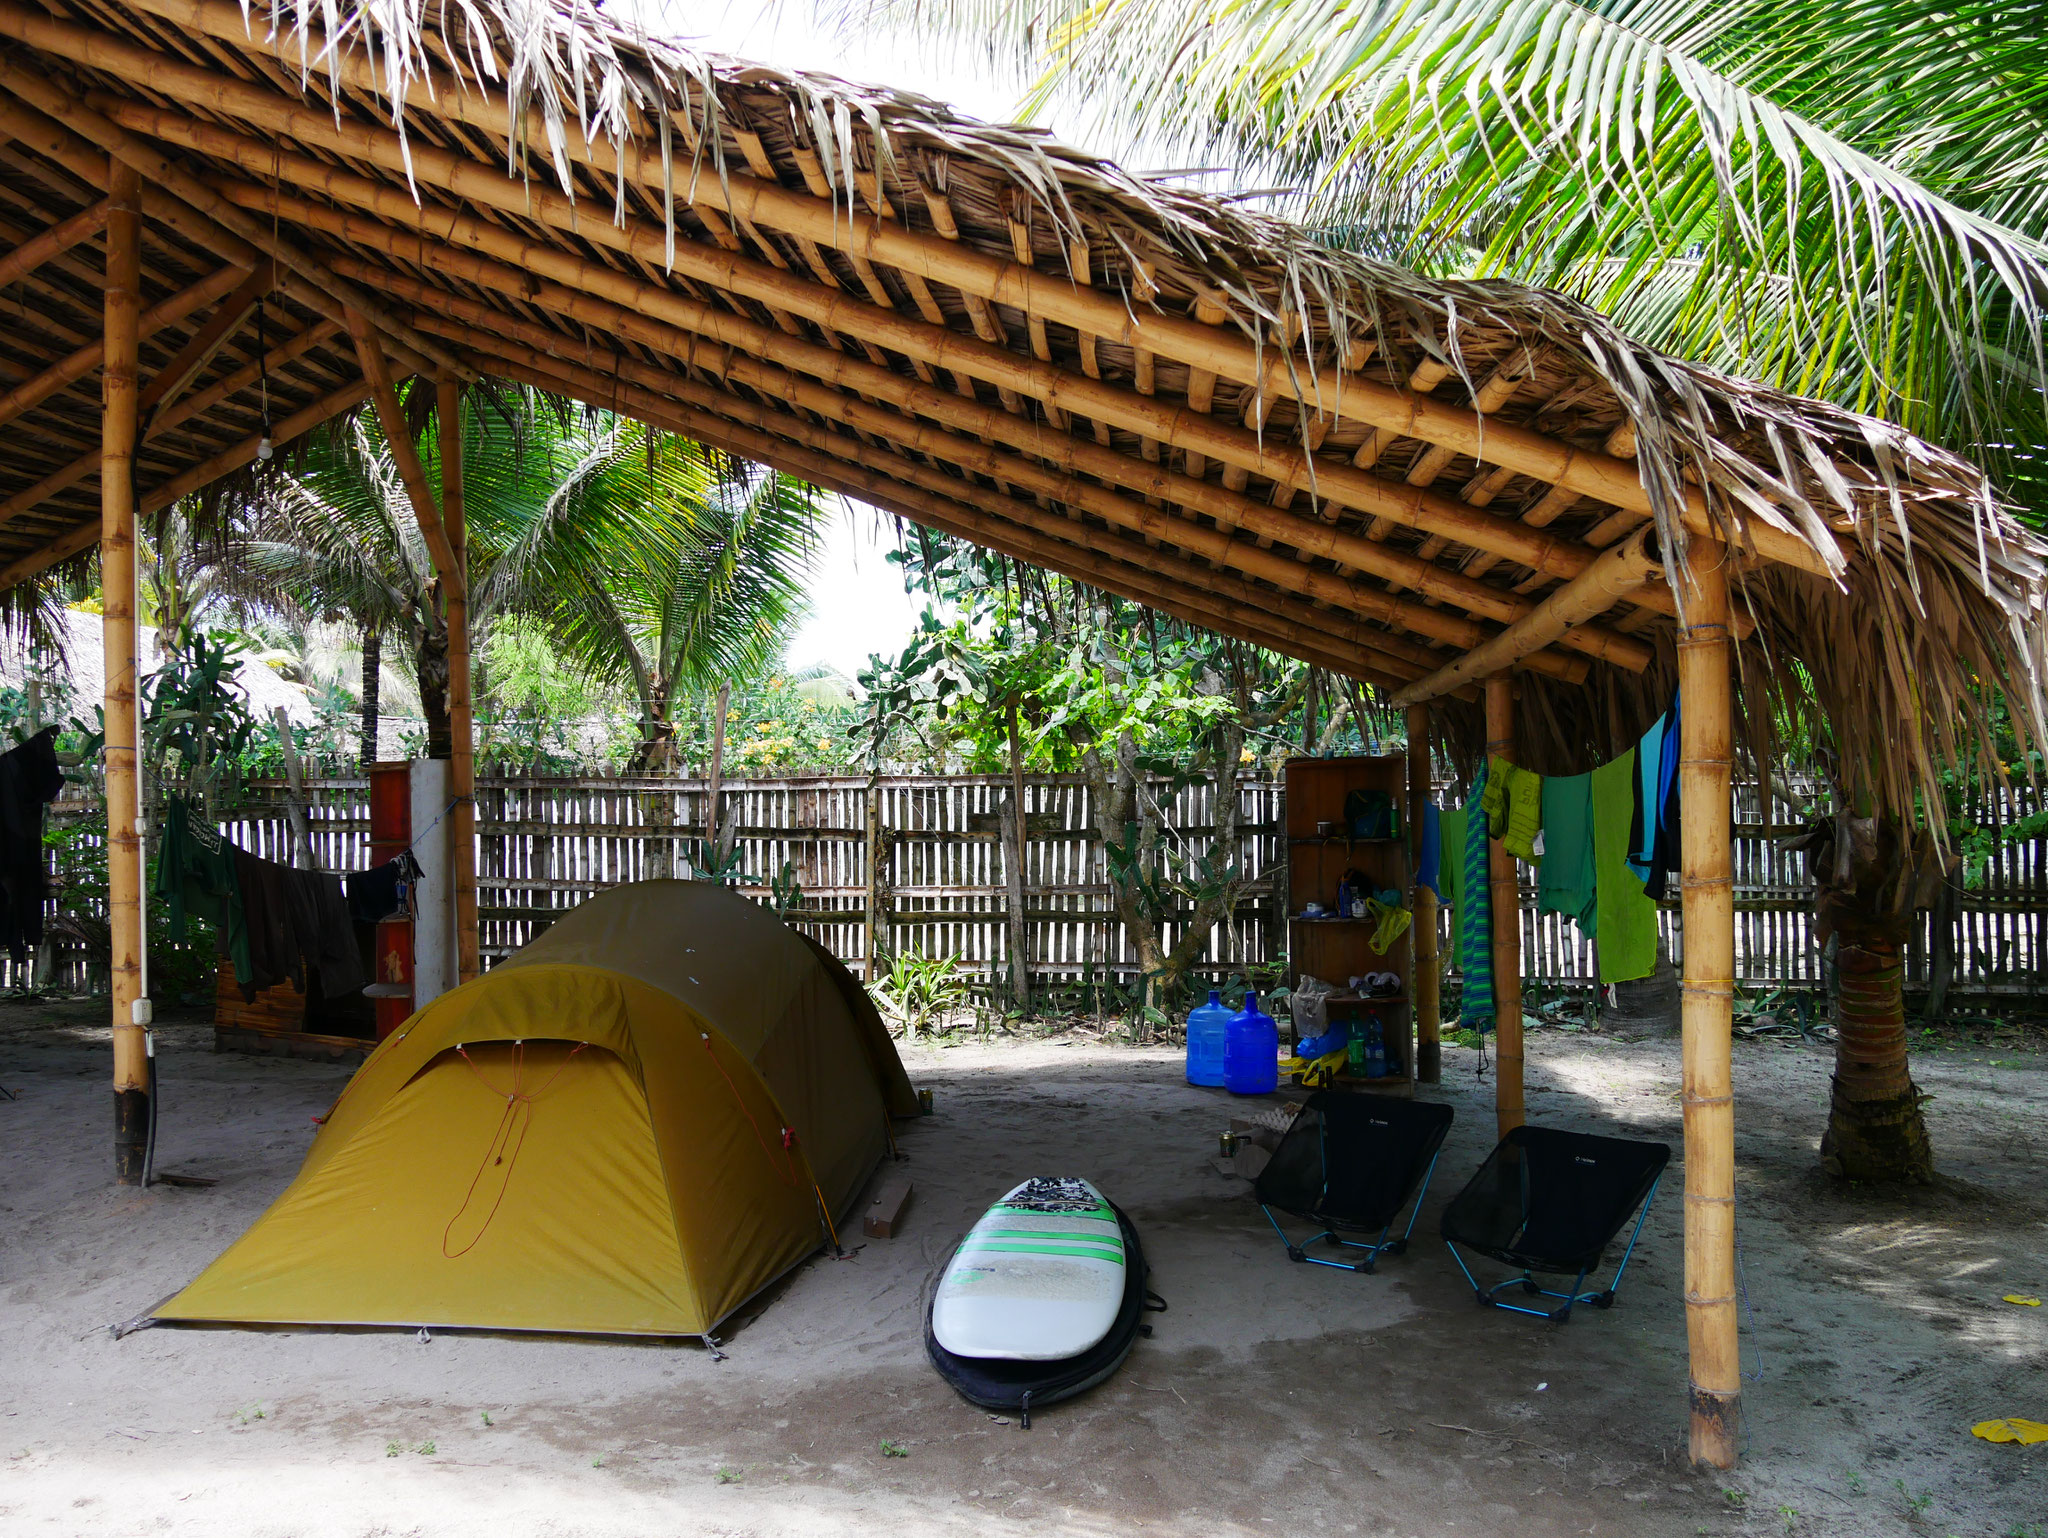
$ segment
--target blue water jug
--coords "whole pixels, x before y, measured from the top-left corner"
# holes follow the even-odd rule
[[[1211,989],[1206,1004],[1196,1007],[1189,1015],[1186,1028],[1186,1078],[1190,1084],[1207,1087],[1219,1087],[1224,1085],[1226,1033],[1232,1014],[1228,1006],[1221,1003],[1219,990]]]
[[[1223,1085],[1232,1093],[1250,1095],[1272,1093],[1278,1086],[1278,1044],[1277,1025],[1273,1018],[1259,1009],[1255,992],[1247,991],[1244,1009],[1231,1017],[1227,1025]]]

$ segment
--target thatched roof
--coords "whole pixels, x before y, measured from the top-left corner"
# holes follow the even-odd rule
[[[283,439],[365,398],[343,308],[364,316],[396,371],[513,378],[646,418],[1022,558],[1387,687],[1443,697],[1452,728],[1469,719],[1469,681],[1435,675],[1469,651],[1522,670],[1529,751],[1539,767],[1565,768],[1612,748],[1670,695],[1678,566],[1690,541],[1722,538],[1733,553],[1751,719],[1774,694],[1810,690],[1879,794],[1901,806],[1996,686],[2040,724],[2045,547],[2012,520],[1973,466],[1890,425],[1658,356],[1566,297],[1513,284],[1440,282],[1322,246],[1290,224],[1131,174],[1028,129],[983,125],[921,96],[787,72],[646,39],[566,0],[401,0],[243,9],[233,0],[0,0],[0,236],[13,330],[0,341],[10,451],[0,471],[0,587],[91,544],[96,526],[98,263],[89,252],[111,153],[145,169],[144,379],[165,378],[138,470],[146,509],[251,461],[261,410],[252,300],[263,293],[271,419]]]

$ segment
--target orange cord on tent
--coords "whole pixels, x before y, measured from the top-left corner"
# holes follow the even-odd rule
[[[718,1058],[708,1032],[700,1032],[700,1037],[711,1060],[726,1083],[742,1113],[746,1118],[771,1166],[776,1164],[772,1149],[741,1092]],[[800,1187],[793,1150],[794,1132],[785,1128],[783,1134],[787,1167],[779,1171],[787,1183],[794,1187]]]
[[[450,1252],[449,1244],[454,1224],[465,1214],[486,1169],[506,1163],[508,1143],[511,1163],[515,1167],[531,1122],[531,1105],[552,1086],[587,1043],[577,1043],[545,1083],[529,1093],[522,1093],[518,1085],[523,1072],[523,1041],[513,1042],[513,1082],[510,1092],[502,1092],[492,1085],[466,1051],[466,1044],[458,1044],[456,1051],[486,1089],[506,1102],[500,1121],[457,1211],[445,1225],[441,1248],[445,1259],[461,1258],[479,1243],[494,1221],[512,1178],[513,1168],[507,1168],[490,1212],[475,1235],[460,1249]],[[520,1107],[528,1107],[526,1118],[516,1123],[517,1141],[510,1141]]]

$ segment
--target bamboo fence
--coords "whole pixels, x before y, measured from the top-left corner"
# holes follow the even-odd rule
[[[803,776],[725,781],[723,821],[736,826],[742,890],[764,902],[786,865],[802,890],[794,920],[862,973],[878,936],[881,946],[957,958],[965,972],[998,980],[1008,969],[1008,875],[1000,829],[1009,776]],[[555,915],[605,887],[654,874],[663,848],[678,856],[702,839],[707,788],[703,780],[480,776],[476,792],[482,957],[487,966],[532,938]],[[1136,955],[1111,905],[1106,861],[1086,786],[1075,776],[1026,776],[1025,924],[1032,977],[1056,985],[1137,974]],[[1818,989],[1823,974],[1803,860],[1775,846],[1798,828],[1781,798],[1768,821],[1754,781],[1734,784],[1735,976],[1747,989]],[[1980,884],[1962,894],[1952,993],[2013,998],[2048,997],[2048,838],[2003,846]],[[1237,783],[1243,822],[1237,858],[1252,878],[1228,924],[1215,927],[1197,970],[1213,977],[1276,960],[1280,925],[1271,894],[1280,845],[1280,784],[1247,776]],[[1536,914],[1533,871],[1524,866],[1520,890],[1522,977],[1539,989],[1588,987],[1596,973],[1593,947],[1566,918]],[[349,872],[368,863],[367,784],[360,777],[309,779],[305,814],[320,867]],[[231,836],[258,855],[289,862],[288,786],[282,781],[255,781],[225,821]],[[1168,804],[1168,827],[1204,848],[1215,818],[1213,787],[1192,786]],[[2012,823],[2041,804],[2022,788],[1987,798],[1972,814],[1986,828]],[[1927,985],[1930,951],[1925,917],[1908,954],[1908,986]],[[1660,914],[1664,941],[1675,965],[1683,953],[1676,896]],[[58,955],[53,980],[61,986],[85,982],[76,958]],[[59,823],[85,809],[69,795],[54,809]],[[1439,916],[1442,953],[1452,962],[1448,913]]]

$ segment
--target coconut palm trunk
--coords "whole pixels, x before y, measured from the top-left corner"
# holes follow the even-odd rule
[[[381,701],[382,631],[376,624],[365,627],[363,636],[360,699],[360,761],[365,768],[377,761],[380,726]]]
[[[1837,1046],[1828,1123],[1821,1145],[1823,1168],[1838,1178],[1877,1184],[1924,1183],[1933,1178],[1932,1151],[1908,1059],[1903,990],[1903,955],[1921,886],[1915,868],[1931,860],[1932,850],[1917,849],[1892,819],[1842,817],[1820,823],[1790,846],[1805,850],[1816,885],[1816,911],[1820,934],[1835,941],[1839,982],[1836,1016]]]
[[[1933,1178],[1932,1153],[1921,1109],[1922,1096],[1912,1078],[1908,1061],[1903,989],[1903,946],[1900,939],[1871,936],[1862,943],[1843,941],[1838,952],[1839,986],[1836,1057],[1828,1125],[1820,1148],[1825,1169],[1843,1178],[1874,1183],[1922,1183]]]
[[[426,630],[419,648],[416,671],[426,734],[426,758],[450,760],[453,755],[453,728],[448,703],[449,675],[449,633],[445,620],[436,614]]]

